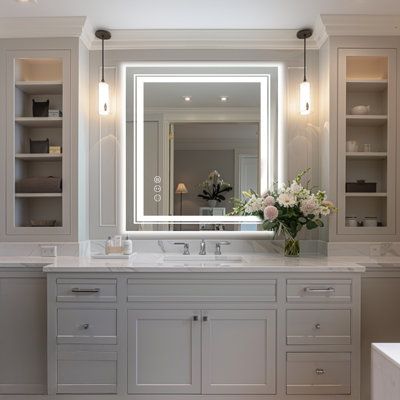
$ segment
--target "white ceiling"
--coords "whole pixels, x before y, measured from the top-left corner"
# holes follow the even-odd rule
[[[400,14],[400,0],[394,0],[245,0],[91,0],[37,0],[37,3],[19,3],[15,0],[0,0],[0,17],[35,17],[58,16],[87,16],[94,27],[102,27],[110,29],[296,29],[300,27],[313,26],[318,15],[323,14],[354,14],[387,15]]]

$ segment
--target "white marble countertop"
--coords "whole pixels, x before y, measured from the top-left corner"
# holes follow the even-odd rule
[[[399,368],[400,368],[400,343],[373,343],[372,345],[372,349],[377,351],[378,352],[384,357],[395,365]]]
[[[177,263],[162,263],[164,254],[156,253],[139,253],[128,260],[94,259],[87,257],[69,257],[65,256],[56,258],[34,257],[0,257],[0,268],[41,268],[45,272],[364,272],[366,268],[362,264],[378,265],[378,260],[367,257],[334,257],[312,256],[296,258],[291,258],[263,253],[239,254],[245,259],[245,264],[231,264],[227,262],[222,265],[193,265],[187,266]],[[400,257],[384,261],[400,264]],[[169,253],[165,255],[173,255]]]

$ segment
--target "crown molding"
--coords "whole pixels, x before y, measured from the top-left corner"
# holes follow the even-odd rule
[[[147,30],[111,30],[112,37],[107,43],[107,50],[140,49],[185,49],[189,50],[204,49],[250,49],[264,49],[281,50],[302,49],[302,42],[296,36],[297,30],[244,29],[240,30],[227,29],[211,30],[159,30],[149,29]],[[97,50],[101,49],[101,42],[94,37],[94,28],[85,16],[76,17],[38,17],[16,18],[0,18],[0,38],[36,38],[79,37],[87,48],[91,50]],[[319,49],[330,36],[400,36],[400,15],[324,15],[318,16],[314,26],[314,33],[307,43],[309,49]]]
[[[297,30],[231,30],[227,29],[215,30],[155,30],[111,30],[112,37],[107,43],[107,50],[136,49],[303,49],[303,44],[296,36]],[[96,50],[102,49],[100,41],[94,41],[92,45],[91,49]],[[312,37],[308,42],[308,47],[312,49],[317,47]]]
[[[400,15],[332,15],[323,14],[317,19],[316,26],[318,29],[318,35],[323,38],[330,36],[400,36]]]

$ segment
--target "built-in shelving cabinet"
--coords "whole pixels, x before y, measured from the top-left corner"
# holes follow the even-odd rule
[[[70,50],[51,50],[29,51],[19,50],[7,52],[7,154],[7,220],[6,229],[8,235],[70,235],[70,158],[71,137],[70,116],[70,76],[71,72],[70,61]],[[49,103],[38,112],[33,113],[33,102]]]
[[[370,235],[395,234],[395,220],[396,186],[395,182],[396,152],[396,51],[392,49],[339,49],[338,72],[338,217],[338,234],[355,235]]]

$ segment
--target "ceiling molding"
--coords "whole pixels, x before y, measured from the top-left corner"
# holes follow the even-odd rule
[[[396,36],[400,35],[400,15],[329,15],[325,14],[320,16],[319,20],[320,20],[319,24],[324,27],[327,36]]]
[[[145,30],[111,30],[112,37],[107,43],[107,50],[118,49],[185,49],[189,50],[204,49],[271,49],[280,50],[302,49],[302,42],[296,36],[297,30],[289,29],[284,30],[252,29],[188,30],[166,30],[149,29]],[[94,37],[94,28],[85,16],[76,17],[38,17],[16,18],[0,18],[0,38],[36,38],[79,37],[88,49],[99,50],[102,44]],[[307,41],[308,49],[319,49],[330,36],[400,36],[400,15],[321,15],[314,24],[314,35]]]
[[[114,49],[303,49],[303,43],[296,36],[297,30],[210,30],[111,30],[112,37],[107,43],[107,50]],[[101,41],[95,41],[92,45],[92,49],[97,50],[101,49]],[[311,49],[316,48],[316,42],[311,38],[308,42],[308,47]]]

